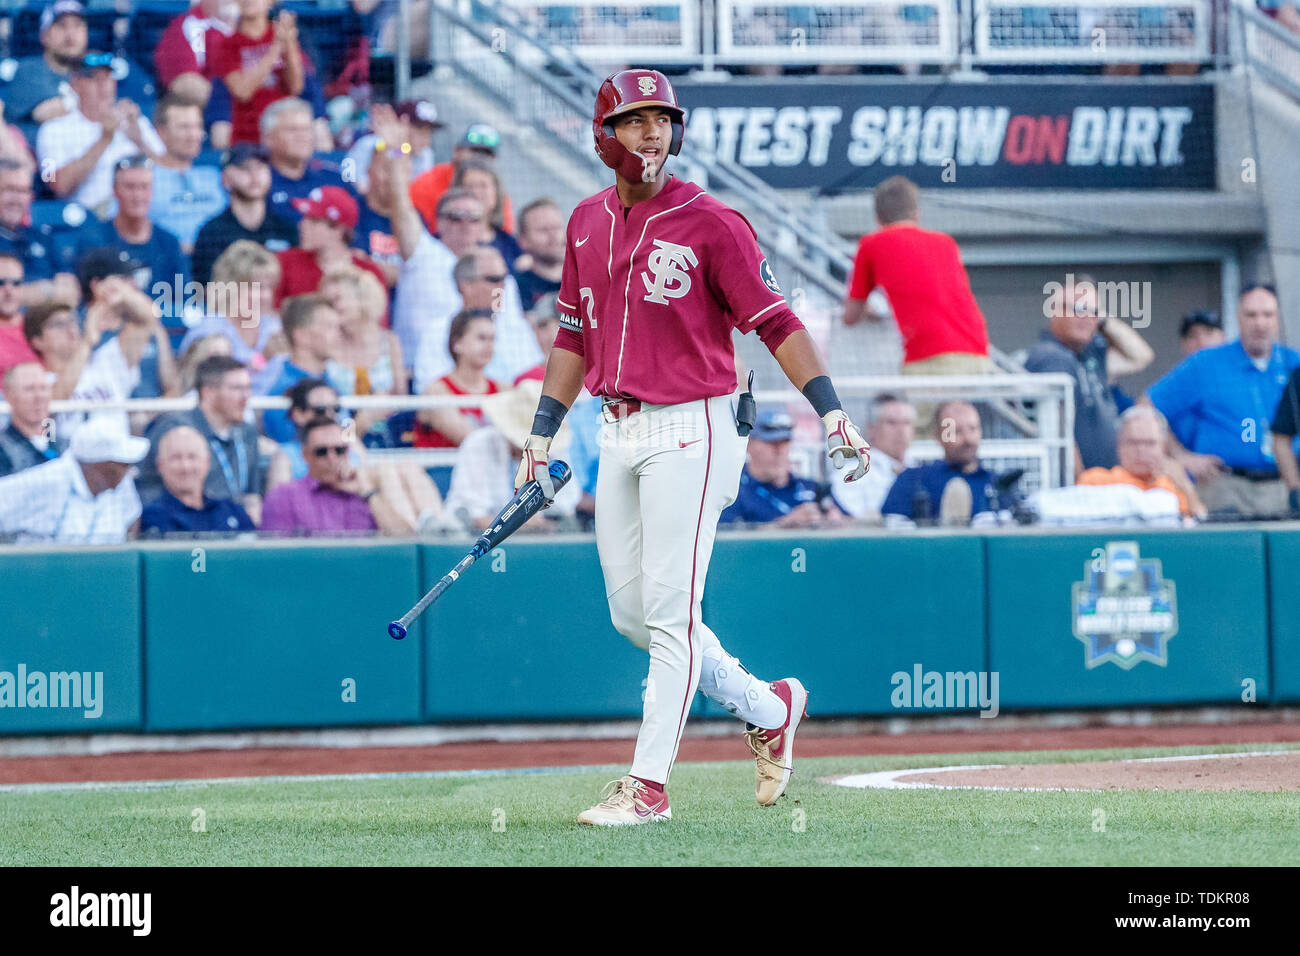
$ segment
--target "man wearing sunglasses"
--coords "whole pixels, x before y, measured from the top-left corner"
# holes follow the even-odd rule
[[[364,470],[349,460],[349,445],[342,425],[327,416],[315,416],[300,429],[300,437],[308,473],[306,477],[278,485],[267,494],[263,511],[262,531],[291,535],[321,535],[344,533],[380,532],[384,534],[409,534],[413,529],[396,512]]]
[[[1119,319],[1099,315],[1096,285],[1090,276],[1078,275],[1072,283],[1054,290],[1043,309],[1050,323],[1027,356],[1024,367],[1031,372],[1062,372],[1075,378],[1075,478],[1088,468],[1114,468],[1118,463],[1118,434],[1119,412],[1110,384],[1115,378],[1141,371],[1154,360],[1154,351],[1137,331]]]
[[[144,155],[157,159],[165,153],[165,146],[148,118],[142,115],[140,106],[132,100],[118,98],[112,55],[91,51],[72,69],[69,80],[78,101],[78,108],[43,124],[37,134],[36,151],[43,168],[54,168],[53,190],[59,198],[71,199],[97,214],[106,213],[112,198],[112,174],[119,161],[131,156]]]

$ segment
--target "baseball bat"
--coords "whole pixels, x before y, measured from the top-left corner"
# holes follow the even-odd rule
[[[406,638],[409,626],[481,557],[491,551],[516,531],[545,505],[545,498],[540,485],[535,479],[524,484],[510,502],[505,505],[478,538],[468,553],[445,575],[400,619],[389,624],[388,633],[395,641]],[[571,469],[567,463],[559,460],[550,462],[548,470],[557,493],[571,478]]]

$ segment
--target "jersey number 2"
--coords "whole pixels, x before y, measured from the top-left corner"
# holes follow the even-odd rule
[[[597,322],[594,312],[594,295],[591,287],[582,287],[580,290],[580,298],[585,310],[586,315],[592,329],[597,328]]]

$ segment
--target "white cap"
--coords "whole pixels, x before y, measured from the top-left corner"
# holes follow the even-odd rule
[[[121,427],[100,417],[93,416],[77,428],[72,438],[70,450],[75,459],[84,463],[118,462],[137,465],[147,454],[151,445],[147,438],[132,436]]]

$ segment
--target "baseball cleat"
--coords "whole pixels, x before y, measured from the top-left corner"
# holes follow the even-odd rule
[[[756,793],[758,804],[771,807],[785,793],[792,771],[794,737],[800,723],[807,715],[806,709],[808,694],[804,687],[796,678],[786,678],[770,685],[774,693],[786,703],[788,710],[787,722],[779,728],[767,730],[755,727],[744,730],[746,741],[756,759]]]
[[[598,826],[616,826],[633,825],[672,819],[666,792],[652,790],[641,781],[629,775],[611,782],[602,790],[600,803],[580,814],[577,819],[580,824]]]

